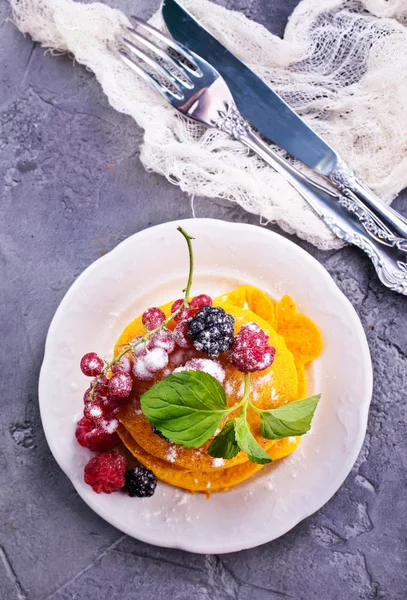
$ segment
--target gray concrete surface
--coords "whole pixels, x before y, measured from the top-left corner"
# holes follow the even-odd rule
[[[367,260],[353,248],[324,253],[294,238],[324,265],[358,311],[369,340],[375,372],[375,388],[365,445],[354,469],[333,499],[322,509],[279,540],[255,549],[222,556],[196,556],[178,551],[156,548],[126,537],[99,518],[82,502],[51,456],[42,431],[38,409],[37,383],[47,329],[62,296],[83,269],[126,237],[149,226],[172,219],[191,216],[190,200],[158,175],[145,173],[138,159],[141,132],[130,119],[111,110],[92,74],[77,66],[67,57],[52,57],[15,30],[6,0],[0,0],[0,179],[1,183],[0,282],[2,376],[0,382],[0,600],[106,600],[110,599],[221,600],[274,600],[286,598],[328,600],[373,599],[404,600],[407,596],[406,545],[406,379],[407,351],[406,298],[392,294],[379,285]],[[229,0],[227,4],[264,23],[279,35],[297,0]],[[196,216],[210,216],[232,221],[256,223],[257,218],[221,200],[196,199]],[[147,17],[159,3],[143,0],[141,13]],[[406,194],[395,205],[407,215]],[[130,12],[130,0],[116,0],[116,5]]]

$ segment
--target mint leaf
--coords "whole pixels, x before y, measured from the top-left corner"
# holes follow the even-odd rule
[[[240,449],[236,441],[234,426],[235,428],[235,419],[229,419],[224,426],[222,430],[214,439],[208,449],[209,456],[220,458],[231,459],[239,453]]]
[[[233,420],[235,421],[234,431],[235,430],[236,441],[240,449],[247,453],[249,459],[253,462],[260,464],[266,464],[272,462],[272,460],[256,440],[250,430],[250,428],[246,420],[245,415],[243,415]]]
[[[189,447],[197,448],[203,445],[215,432],[229,411],[223,386],[213,377],[206,373],[198,371],[186,371],[173,374],[160,381],[143,394],[140,399],[141,407],[146,418],[151,423],[166,437],[174,443]]]
[[[278,439],[291,436],[299,436],[305,434],[310,428],[311,423],[315,410],[320,398],[320,394],[302,400],[294,401],[275,409],[261,411],[260,429],[262,436],[269,439]]]

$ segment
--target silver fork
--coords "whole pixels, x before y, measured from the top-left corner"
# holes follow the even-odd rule
[[[369,256],[382,283],[394,291],[407,295],[407,265],[406,261],[407,243],[405,239],[394,236],[368,208],[357,201],[351,201],[337,192],[320,184],[303,174],[266,144],[252,129],[239,112],[229,89],[222,77],[211,65],[194,53],[137,17],[132,17],[137,26],[158,42],[165,44],[166,50],[132,27],[127,27],[119,51],[124,62],[155,89],[176,109],[184,115],[208,126],[225,132],[248,147],[285,178],[304,198],[337,237],[360,248]]]

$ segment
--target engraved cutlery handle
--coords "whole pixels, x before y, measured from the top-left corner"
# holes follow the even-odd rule
[[[359,180],[347,164],[341,160],[338,165],[332,172],[329,178],[332,183],[340,190],[342,194],[352,202],[358,200],[378,217],[382,230],[377,233],[385,240],[387,234],[387,240],[400,249],[407,252],[407,220],[395,210],[383,202],[383,200]]]
[[[382,283],[387,287],[396,292],[407,295],[407,278],[406,247],[401,243],[388,243],[392,236],[384,227],[388,237],[385,243],[375,238],[375,233],[366,228],[366,220],[371,218],[374,223],[378,222],[373,215],[361,205],[357,198],[346,198],[313,181],[299,171],[273,150],[258,136],[253,131],[237,110],[229,108],[228,115],[223,114],[215,126],[221,129],[240,141],[258,155],[286,179],[302,196],[311,206],[334,234],[341,239],[360,248],[369,256]],[[351,199],[354,206],[348,205]]]

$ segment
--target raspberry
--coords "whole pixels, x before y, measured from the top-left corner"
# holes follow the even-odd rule
[[[85,417],[83,417],[78,421],[75,434],[78,442],[81,446],[85,447],[93,451],[105,451],[110,450],[116,446],[119,442],[119,438],[116,433],[107,434],[102,428],[98,427],[91,421]]]
[[[205,306],[212,306],[213,301],[212,300],[209,296],[205,294],[201,294],[201,295],[196,296],[191,300],[189,304],[191,309],[199,310]]]
[[[104,366],[104,362],[95,352],[86,353],[82,358],[80,362],[80,367],[83,373],[87,376],[93,377],[99,375],[103,370]]]
[[[177,324],[174,330],[174,338],[177,345],[182,348],[189,348],[193,346],[192,341],[188,334],[188,322],[184,321]]]
[[[165,313],[161,309],[156,307],[153,307],[146,310],[142,315],[142,322],[145,328],[150,331],[155,329],[163,323],[165,319]]]
[[[112,365],[111,370],[114,373],[121,372],[130,373],[132,365],[130,359],[125,355],[120,358],[119,362]]]
[[[122,398],[128,397],[131,393],[133,382],[131,375],[129,373],[121,372],[116,372],[109,381],[108,387],[110,395]]]
[[[161,348],[168,353],[174,352],[175,346],[175,341],[173,332],[165,328],[152,335],[152,336],[148,342],[148,349]]]
[[[128,495],[132,497],[136,496],[140,498],[150,497],[154,494],[157,484],[157,479],[152,471],[141,465],[140,465],[135,468],[127,471],[125,475],[125,484],[124,491],[126,491]]]
[[[269,367],[273,362],[275,354],[275,348],[268,345],[269,336],[255,323],[244,324],[239,333],[235,338],[229,352],[230,361],[237,369],[245,373],[250,372],[260,371]]]
[[[147,353],[143,360],[146,367],[148,371],[152,373],[156,373],[162,370],[167,366],[169,361],[167,352],[162,348],[154,348]]]
[[[111,493],[123,488],[126,482],[125,476],[126,470],[126,462],[123,456],[116,451],[111,451],[97,455],[88,462],[84,470],[84,481],[97,493]]]
[[[100,399],[86,402],[84,409],[84,416],[90,420],[97,424],[104,420],[108,420],[114,417],[118,413],[120,406],[118,398],[112,397],[107,397]]]
[[[205,306],[199,310],[195,317],[188,322],[188,334],[193,341],[193,344],[196,350],[206,352],[210,358],[216,358],[222,353],[228,350],[233,341],[234,331],[234,320],[233,316],[226,313],[223,308],[217,307]]]
[[[173,373],[180,372],[188,370],[194,370],[201,371],[213,376],[216,379],[222,384],[225,378],[225,372],[222,366],[219,362],[207,359],[197,358],[193,358],[185,363],[183,366],[174,369]]]

